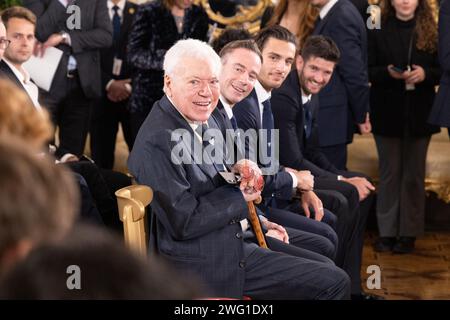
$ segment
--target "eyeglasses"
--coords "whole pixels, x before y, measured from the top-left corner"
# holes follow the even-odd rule
[[[10,40],[3,38],[1,38],[0,41],[0,47],[1,49],[5,49],[8,48],[8,47],[11,42]]]

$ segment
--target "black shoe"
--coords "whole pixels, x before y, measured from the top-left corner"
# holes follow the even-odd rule
[[[404,254],[411,253],[414,251],[415,247],[415,237],[400,237],[399,239],[392,249],[393,253]]]
[[[365,293],[362,293],[354,295],[352,294],[351,296],[351,300],[358,301],[362,301],[379,300],[385,300],[385,298],[380,296]]]
[[[394,237],[379,237],[375,243],[374,244],[374,250],[377,252],[386,252],[391,251],[396,243],[396,238]]]

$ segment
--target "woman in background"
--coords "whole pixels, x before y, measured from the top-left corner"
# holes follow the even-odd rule
[[[426,155],[431,135],[439,132],[439,128],[426,123],[435,95],[434,87],[438,84],[441,73],[437,58],[437,27],[427,0],[383,0],[382,5],[382,28],[369,31],[369,76],[371,84],[371,118],[379,159],[380,184],[378,188],[377,215],[380,237],[375,244],[375,251],[392,251],[396,253],[408,253],[414,250],[416,237],[424,233],[425,192],[424,187]]]
[[[280,0],[275,7],[271,6],[267,7],[263,14],[261,21],[261,29],[276,24],[278,24],[286,28],[296,36],[297,40],[297,47],[300,49],[306,38],[313,32],[314,24],[318,16],[318,10],[312,6],[309,0]]]
[[[134,141],[141,125],[150,111],[153,103],[163,97],[163,62],[166,51],[180,39],[192,38],[206,41],[208,30],[208,17],[205,11],[200,7],[192,4],[194,0],[157,0],[140,6],[135,17],[128,40],[128,62],[134,70],[133,82],[133,90],[130,100],[131,132]]]

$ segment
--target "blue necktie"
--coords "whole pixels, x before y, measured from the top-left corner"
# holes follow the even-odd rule
[[[237,122],[234,116],[232,116],[230,120],[231,123],[234,130],[237,130],[238,129]]]
[[[267,131],[267,151],[268,155],[271,155],[271,132],[274,128],[274,120],[272,111],[271,106],[270,99],[267,99],[262,103],[264,108],[263,107],[262,125],[262,129],[266,129]]]
[[[202,138],[203,149],[204,148],[205,148],[211,144],[209,140],[204,140],[203,137],[204,134],[208,128],[207,124],[202,124],[202,125],[197,127],[196,130],[196,131]],[[221,172],[226,171],[223,161],[221,163],[217,163],[213,162],[213,165],[218,172]]]
[[[311,101],[309,100],[308,102],[303,105],[304,117],[305,121],[304,125],[306,138],[307,139],[310,137],[312,129],[312,118]]]
[[[114,5],[112,9],[113,9],[114,13],[112,20],[113,28],[113,38],[114,44],[117,44],[120,35],[121,23],[120,17],[118,13],[119,7],[116,5]]]

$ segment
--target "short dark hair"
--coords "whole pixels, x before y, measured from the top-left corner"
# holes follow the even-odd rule
[[[22,19],[26,20],[36,26],[36,22],[37,20],[35,14],[27,8],[19,6],[15,6],[8,8],[1,12],[1,19],[3,22],[6,28],[8,28],[8,23],[10,19],[15,18]]]
[[[305,62],[312,57],[316,57],[321,58],[327,61],[338,63],[340,56],[340,52],[337,46],[334,41],[330,38],[325,36],[319,35],[315,35],[307,38],[302,48],[299,53]]]
[[[255,41],[254,41],[250,39],[248,40],[238,40],[230,42],[222,48],[222,49],[218,55],[222,58],[233,51],[237,49],[246,49],[253,52],[258,55],[262,62],[262,55]]]
[[[295,35],[285,28],[279,25],[273,25],[263,29],[256,35],[255,40],[261,52],[262,51],[266,43],[270,38],[274,38],[280,40],[292,43],[297,47]]]
[[[251,39],[252,37],[250,33],[246,30],[241,28],[235,29],[237,28],[226,28],[220,35],[220,36],[213,41],[212,46],[218,55],[219,54],[223,47],[226,45],[230,42],[238,40],[244,40]]]

